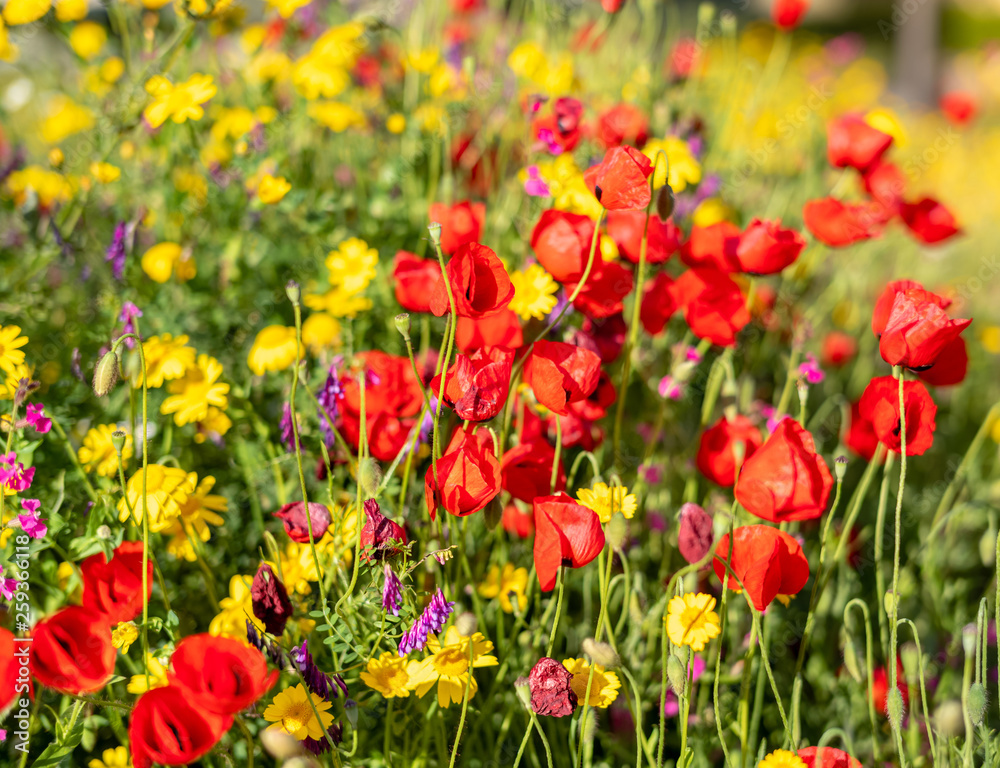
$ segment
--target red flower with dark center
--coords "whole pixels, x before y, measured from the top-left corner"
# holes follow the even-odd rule
[[[889,375],[872,379],[859,401],[860,415],[872,423],[874,433],[887,448],[897,453],[901,451],[901,438],[898,381]],[[904,400],[906,415],[906,452],[908,456],[921,455],[932,445],[935,427],[936,406],[923,383],[916,381],[906,381],[904,385]]]
[[[596,129],[596,135],[605,148],[615,148],[624,143],[629,142],[641,147],[646,141],[648,137],[648,125],[645,115],[636,107],[627,103],[622,103],[613,107],[601,115],[597,122]]]
[[[431,519],[435,519],[438,506],[442,506],[452,515],[465,516],[481,510],[500,493],[500,464],[495,455],[495,446],[489,430],[481,429],[475,434],[458,431],[443,456],[426,469],[425,492],[427,506]]]
[[[705,477],[721,486],[729,487],[736,482],[736,464],[735,447],[736,443],[743,443],[744,463],[764,443],[759,429],[747,416],[737,415],[730,420],[724,416],[717,422],[702,433],[696,458],[696,465]]]
[[[554,449],[547,441],[540,439],[520,443],[503,454],[501,465],[501,478],[502,488],[514,498],[530,504],[537,496],[547,496],[554,492],[565,490],[565,474],[561,460],[558,464],[555,489],[551,489],[551,476],[555,455]]]
[[[524,381],[531,387],[537,401],[560,416],[566,414],[568,404],[586,399],[596,388],[598,383],[601,363],[600,357],[595,353],[567,343],[543,340],[536,342],[524,368]]]
[[[528,677],[531,708],[538,715],[561,717],[572,715],[579,701],[571,686],[573,675],[560,663],[553,658],[543,657],[536,662]]]
[[[842,750],[830,747],[809,747],[798,750],[797,755],[806,764],[806,768],[862,768],[862,763]]]
[[[712,517],[706,513],[702,507],[692,503],[686,503],[681,508],[679,515],[678,550],[689,564],[697,563],[706,555],[711,548],[713,541],[713,526]]]
[[[554,588],[559,566],[579,568],[593,561],[604,548],[605,538],[599,517],[592,510],[577,503],[564,492],[551,496],[537,497],[533,503],[535,529],[534,550],[534,562],[541,590],[547,592]]]
[[[729,560],[730,538],[728,533],[721,538],[716,546],[713,567],[716,575],[724,585],[738,593],[742,592],[736,579],[730,578],[726,563],[746,589],[751,602],[757,610],[765,610],[777,595],[795,595],[806,585],[809,575],[809,565],[798,542],[788,534],[776,528],[764,525],[753,525],[735,528],[731,561]]]
[[[450,284],[457,314],[461,317],[481,318],[496,314],[506,308],[514,294],[514,288],[501,261],[491,249],[477,242],[461,246],[446,266],[445,274]],[[445,281],[439,280],[429,301],[432,313],[439,317],[451,312]]]
[[[971,319],[950,319],[944,310],[947,300],[923,289],[909,289],[896,293],[888,318],[879,338],[879,350],[884,360],[891,365],[898,365],[917,370],[931,367],[947,345],[954,341],[972,321]]]
[[[751,320],[746,305],[746,300],[739,287],[724,271],[708,268],[691,268],[679,277],[669,289],[674,302],[683,313],[690,328],[695,335],[721,346],[731,346],[735,344],[736,334]]]
[[[251,587],[252,609],[254,616],[263,623],[266,631],[273,635],[278,636],[282,634],[287,623],[293,614],[293,608],[284,585],[267,563],[261,563],[254,577]]]
[[[833,198],[828,197],[807,202],[803,209],[803,220],[806,227],[818,240],[832,247],[842,247],[880,235],[882,217],[878,214],[879,204],[846,204]]]
[[[461,419],[475,422],[491,420],[500,412],[507,400],[515,351],[504,347],[482,347],[470,355],[458,354],[455,363],[449,368],[445,383],[444,401]],[[430,391],[435,398],[440,391],[441,379],[439,374],[431,382]]]
[[[653,164],[643,153],[632,147],[615,147],[609,150],[600,164],[589,169],[584,174],[585,183],[606,210],[646,209],[651,199],[651,192],[648,180],[653,171]]]
[[[863,172],[882,157],[893,141],[892,136],[872,127],[860,115],[848,114],[829,122],[827,131],[828,143],[828,159],[831,165],[840,168],[852,167]]]
[[[969,361],[966,343],[963,337],[959,336],[950,342],[944,347],[931,367],[918,372],[919,378],[926,383],[935,386],[953,386],[959,384],[964,380],[968,370]]]
[[[485,224],[485,205],[481,203],[472,203],[464,201],[451,206],[441,203],[431,204],[428,212],[429,220],[441,224],[441,249],[446,254],[452,254],[465,245],[478,242]]]
[[[175,684],[149,690],[139,698],[132,713],[129,729],[129,740],[134,768],[149,768],[154,762],[166,765],[186,765],[196,760],[211,750],[232,725],[233,716],[213,714],[193,703],[187,690]]]
[[[662,332],[666,324],[677,310],[671,289],[674,283],[673,279],[665,273],[659,273],[646,286],[644,292],[640,309],[640,320],[646,332],[652,335],[656,335]]]
[[[821,357],[822,364],[827,367],[839,368],[845,365],[853,359],[857,352],[857,342],[854,337],[846,333],[838,331],[831,331],[824,337],[822,346]]]
[[[900,215],[903,221],[916,238],[926,244],[932,245],[945,241],[961,232],[953,215],[943,204],[930,197],[925,197],[916,202],[910,203],[903,203],[900,207]]]
[[[562,283],[579,281],[585,271],[594,234],[595,224],[588,216],[549,209],[543,212],[532,233],[531,246],[539,262],[554,279]],[[595,259],[599,256],[595,250]]]
[[[844,442],[846,446],[867,461],[871,461],[875,454],[879,444],[879,438],[875,433],[873,424],[869,419],[862,415],[859,402],[852,403],[849,427]]]
[[[406,251],[400,251],[395,255],[393,276],[395,297],[403,308],[411,312],[430,312],[430,297],[441,276],[440,265],[436,259],[424,259]]]
[[[600,319],[619,314],[623,311],[623,300],[632,290],[634,282],[632,272],[616,262],[598,261],[595,257],[595,263],[591,273],[573,303],[574,307],[587,317],[593,319]],[[576,289],[576,284],[567,284],[566,289],[571,295]]]
[[[505,531],[522,539],[526,539],[534,533],[534,521],[533,514],[521,512],[515,504],[511,503],[504,508],[501,523]]]
[[[787,31],[793,29],[798,26],[802,17],[807,11],[810,4],[810,0],[774,0],[774,4],[772,8],[772,18],[776,26],[783,30]]]
[[[282,523],[289,538],[298,543],[308,543],[310,539],[310,522],[311,524],[313,541],[318,541],[323,538],[331,522],[330,510],[323,504],[312,502],[308,503],[308,516],[306,512],[306,506],[302,501],[284,504],[274,515]]]
[[[378,560],[398,554],[402,551],[399,547],[393,545],[392,542],[400,542],[404,545],[407,541],[407,534],[402,527],[382,514],[378,502],[373,499],[369,499],[364,502],[365,521],[360,536],[361,557],[363,561]]]
[[[650,264],[663,263],[679,250],[683,241],[683,233],[672,221],[662,222],[657,215],[650,215],[647,229],[645,212],[633,210],[610,211],[607,215],[607,233],[617,244],[620,254],[631,263],[638,264],[640,260],[642,239],[645,231],[647,240],[646,262]]]
[[[35,625],[32,636],[30,664],[32,673],[41,685],[75,696],[100,690],[106,685],[114,670],[116,652],[111,640],[110,619],[92,608],[77,606],[63,608]]]
[[[202,633],[186,637],[177,646],[171,658],[170,682],[184,690],[189,701],[202,711],[222,716],[233,715],[250,706],[271,689],[277,681],[280,672],[276,670],[268,674],[266,659],[259,650],[235,639]]]
[[[818,518],[823,514],[834,480],[824,460],[817,454],[811,434],[792,418],[784,418],[760,448],[745,462],[736,482],[735,496],[748,512],[762,519],[777,523]]]
[[[103,552],[87,557],[80,566],[83,584],[82,606],[92,612],[103,614],[110,625],[131,620],[141,613],[143,601],[142,590],[142,542],[124,542],[115,549],[110,564]],[[151,561],[147,561],[147,601],[152,593],[153,579],[153,566]]]
[[[734,272],[742,270],[737,255],[741,239],[741,231],[736,225],[724,220],[705,227],[696,226],[692,228],[691,234],[681,251],[681,261],[691,267],[712,267],[727,272]]]
[[[805,239],[795,230],[781,227],[780,221],[765,221],[755,218],[741,236],[737,250],[737,258],[741,271],[751,274],[759,275],[776,274],[794,262],[805,247]]]
[[[459,317],[456,329],[456,345],[458,350],[465,353],[472,352],[481,347],[507,347],[517,349],[523,345],[523,332],[517,315],[511,310],[503,309],[497,314],[482,318]]]

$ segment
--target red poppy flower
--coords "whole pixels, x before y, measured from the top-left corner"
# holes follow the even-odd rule
[[[111,640],[110,621],[107,616],[84,606],[69,606],[35,624],[31,646],[31,672],[41,685],[71,695],[79,695],[96,691],[104,687],[114,670],[116,652]]]
[[[700,62],[703,47],[700,42],[692,38],[682,38],[676,44],[671,52],[669,59],[669,67],[672,78],[676,80],[681,80],[690,77],[696,66]]]
[[[616,262],[595,261],[592,271],[573,303],[574,307],[588,318],[600,319],[619,314],[623,311],[623,300],[632,290],[634,282],[632,272]],[[576,284],[567,284],[565,289],[571,293],[576,290]]]
[[[898,365],[917,370],[932,366],[946,346],[959,336],[972,321],[972,319],[950,319],[943,309],[951,302],[930,292],[920,289],[909,289],[896,293],[888,318],[879,338],[879,349],[884,360],[891,365]]]
[[[734,449],[736,442],[743,443],[744,463],[764,443],[759,429],[747,416],[737,415],[730,420],[724,416],[717,422],[702,433],[696,459],[696,465],[705,477],[721,486],[728,487],[736,482],[736,460]]]
[[[735,487],[735,498],[752,514],[762,519],[777,523],[818,518],[823,514],[834,480],[824,460],[817,454],[811,434],[792,418],[784,418],[760,448],[744,463]]]
[[[881,157],[891,145],[893,140],[892,136],[872,127],[860,115],[848,114],[829,122],[828,127],[828,159],[831,165],[841,168],[852,167],[863,172]]]
[[[428,213],[429,220],[441,224],[441,249],[446,254],[452,254],[465,245],[479,242],[485,223],[485,205],[481,203],[472,203],[464,201],[451,206],[441,203],[431,203]]]
[[[607,215],[607,233],[617,244],[620,254],[631,263],[638,264],[640,260],[642,239],[645,231],[647,239],[646,261],[650,264],[664,263],[680,248],[683,241],[683,232],[671,221],[663,222],[657,215],[649,215],[648,229],[646,228],[646,212],[635,210],[610,211]]]
[[[284,504],[274,515],[282,523],[289,538],[298,543],[308,543],[310,539],[310,522],[311,524],[313,541],[318,541],[323,538],[331,522],[330,510],[323,504],[312,502],[308,503],[308,517],[306,513],[306,506],[302,501]]]
[[[653,171],[653,164],[643,153],[632,147],[615,147],[609,150],[600,164],[587,170],[583,176],[587,187],[607,210],[644,209],[650,204],[651,192],[648,180]]]
[[[925,290],[921,284],[910,280],[890,281],[876,301],[873,309],[872,324],[872,330],[876,337],[880,336],[884,330],[892,310],[897,294],[907,290],[914,289]],[[927,292],[929,297],[937,301],[942,309],[946,309],[951,303],[949,299]]]
[[[735,344],[736,334],[751,320],[746,305],[746,300],[739,287],[725,272],[710,268],[691,268],[679,277],[669,289],[675,305],[682,311],[689,326],[695,335],[721,346],[731,346]]]
[[[969,361],[966,343],[963,337],[959,336],[951,341],[944,347],[933,365],[929,368],[918,372],[919,378],[926,383],[935,386],[953,386],[959,384],[964,380],[968,370]]]
[[[517,315],[511,310],[503,309],[497,314],[482,318],[459,317],[456,329],[456,346],[459,351],[466,353],[472,352],[481,347],[506,347],[517,349],[523,345],[523,332]]]
[[[104,615],[109,624],[133,620],[142,610],[142,556],[143,546],[141,542],[124,542],[115,549],[110,564],[103,552],[88,557],[81,565],[83,585],[82,605],[90,611]],[[147,601],[152,592],[153,578],[153,566],[151,561],[147,561]]]
[[[818,240],[832,247],[842,247],[874,237],[880,233],[881,216],[876,215],[876,209],[870,204],[846,204],[833,198],[828,197],[807,202],[803,209],[803,220],[806,227]]]
[[[522,539],[530,537],[534,532],[534,521],[533,514],[521,512],[515,504],[511,503],[504,508],[501,523],[505,531]]]
[[[864,172],[863,179],[865,190],[883,209],[882,221],[887,221],[893,216],[898,213],[906,190],[906,179],[901,169],[894,163],[884,160],[879,160]]]
[[[623,349],[627,331],[627,325],[622,314],[618,313],[605,318],[585,318],[581,328],[573,337],[573,343],[595,352],[601,357],[602,363],[609,364],[617,360]]]
[[[534,562],[541,590],[547,592],[554,588],[559,566],[581,568],[597,557],[604,547],[605,537],[598,515],[592,510],[577,503],[564,492],[552,496],[537,497],[533,503],[535,529],[534,550]]]
[[[842,750],[830,747],[809,747],[798,750],[797,755],[806,764],[806,768],[862,768],[862,763]]]
[[[961,232],[952,213],[941,203],[931,197],[925,197],[914,203],[903,203],[900,207],[900,215],[903,221],[910,230],[921,242],[931,245],[939,243],[956,235]]]
[[[444,401],[461,419],[475,422],[491,420],[500,412],[507,400],[515,351],[504,347],[482,347],[469,355],[459,354],[447,373]],[[440,392],[441,376],[437,375],[431,382],[430,391],[435,397]]]
[[[430,297],[441,275],[440,265],[436,259],[423,259],[407,251],[400,251],[395,255],[393,276],[395,297],[403,308],[411,312],[430,312]]]
[[[481,318],[495,314],[506,308],[514,294],[514,288],[503,264],[491,249],[477,242],[461,246],[446,266],[445,273],[450,284],[457,314],[461,317]],[[429,301],[432,313],[440,317],[450,312],[450,304],[444,280],[439,280]]]
[[[674,283],[673,279],[665,273],[659,273],[646,285],[640,309],[640,320],[646,332],[652,335],[657,335],[662,332],[666,324],[677,310],[671,289]]]
[[[186,765],[196,760],[211,750],[232,725],[233,716],[213,714],[195,704],[187,690],[175,684],[153,689],[141,695],[133,710],[129,730],[129,740],[134,768],[149,768],[154,762],[166,765]]]
[[[624,4],[626,0],[601,0],[602,9],[608,13],[615,13],[619,11]]]
[[[177,646],[171,658],[170,682],[184,689],[189,701],[203,711],[219,715],[233,715],[253,704],[273,687],[279,676],[277,669],[268,675],[266,659],[259,650],[235,639],[202,633],[186,637]]]
[[[293,614],[293,608],[286,589],[282,582],[267,563],[261,563],[253,579],[251,587],[251,604],[253,615],[263,623],[266,631],[273,635],[278,636],[282,634],[287,623]]]
[[[400,542],[404,545],[407,541],[407,535],[404,529],[392,520],[382,515],[378,502],[373,499],[369,499],[364,502],[365,521],[360,536],[361,557],[363,561],[380,560],[387,556],[398,554],[402,550],[392,544],[392,542]]]
[[[953,125],[963,127],[971,122],[975,117],[978,111],[978,105],[976,97],[969,92],[957,91],[951,91],[941,97],[939,105],[942,112]]]
[[[553,105],[552,114],[537,118],[532,123],[532,133],[537,140],[552,148],[557,146],[559,153],[571,151],[577,146],[583,135],[580,125],[580,120],[583,110],[583,104],[575,98],[564,97],[556,100]]]
[[[18,698],[18,694],[22,697],[31,695],[31,682],[30,675],[21,683],[27,686],[24,691],[18,691],[18,674],[22,667],[19,657],[14,655],[16,650],[20,652],[29,652],[30,644],[20,644],[20,648],[15,646],[13,633],[0,627],[0,711],[4,711],[13,702]]]
[[[523,442],[507,451],[503,456],[501,464],[501,478],[502,488],[514,498],[530,504],[537,496],[546,496],[555,491],[565,490],[565,474],[561,460],[557,469],[556,486],[553,492],[550,486],[551,475],[555,454],[553,447],[545,440],[537,439],[527,442]]]
[[[443,456],[434,465],[427,467],[425,479],[425,492],[427,508],[432,520],[435,519],[438,506],[442,506],[452,515],[465,516],[481,510],[500,493],[500,463],[496,457],[493,439],[488,430],[481,429],[475,434],[462,431],[457,432]]]
[[[872,379],[859,401],[860,415],[872,423],[875,436],[891,450],[899,454],[901,447],[898,381],[889,375]],[[921,455],[932,445],[935,426],[936,405],[922,382],[908,380],[904,385],[904,402],[906,410],[906,452],[908,456]]]
[[[585,399],[597,388],[601,363],[599,356],[592,352],[567,343],[543,340],[536,342],[524,368],[524,381],[531,387],[538,402],[560,415],[567,414],[567,404]]]
[[[736,225],[724,220],[706,227],[696,226],[692,228],[691,234],[681,251],[681,260],[689,267],[712,267],[727,272],[734,272],[742,270],[737,255],[741,237],[741,231]]]
[[[597,122],[596,133],[598,139],[606,149],[614,148],[624,143],[629,142],[641,147],[646,141],[648,137],[648,125],[645,115],[636,107],[627,103],[621,103],[611,108],[601,115]]]
[[[579,281],[585,271],[594,234],[594,223],[588,216],[554,210],[546,210],[542,214],[532,233],[531,246],[540,264],[558,281],[563,283]]]
[[[542,656],[536,663],[528,676],[531,709],[538,715],[560,717],[572,715],[578,705],[577,697],[571,686],[573,675],[564,666],[554,659]]]
[[[772,11],[772,18],[776,26],[783,30],[787,31],[793,29],[798,26],[802,17],[807,11],[810,4],[810,0],[774,0]]]
[[[873,423],[861,413],[860,401],[852,403],[849,427],[844,439],[845,445],[855,453],[870,462],[875,454],[880,440],[875,433]]]
[[[846,333],[838,331],[831,331],[823,339],[821,354],[821,361],[824,366],[838,368],[844,366],[853,359],[857,352],[857,343],[854,337]]]
[[[795,595],[806,585],[809,575],[809,565],[798,542],[788,534],[776,528],[764,525],[741,526],[735,530],[730,568],[746,589],[751,602],[757,610],[765,610],[777,595]],[[713,560],[713,570],[723,584],[738,593],[742,592],[735,579],[730,579],[727,569],[730,545],[730,538],[728,532],[718,542]]]
[[[755,218],[741,235],[737,251],[737,258],[741,271],[756,275],[776,274],[794,262],[805,247],[805,239],[795,230],[781,227],[780,221],[765,221]]]

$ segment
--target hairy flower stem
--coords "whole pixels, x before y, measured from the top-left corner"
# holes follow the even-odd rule
[[[844,612],[844,625],[847,632],[852,632],[852,623],[850,619],[850,609],[855,606],[863,613],[866,642],[866,674],[867,682],[866,697],[868,704],[868,711],[872,736],[872,743],[873,765],[878,765],[882,763],[879,752],[879,733],[874,705],[873,688],[874,667],[873,658],[873,636],[869,608],[860,598],[854,598],[845,605]]]
[[[443,404],[443,400],[446,389],[447,374],[454,343],[458,317],[454,295],[441,248],[439,238],[435,238],[435,247],[449,302],[450,313],[445,338],[442,343],[443,357],[439,356],[440,364],[440,381],[437,407],[434,411],[433,424],[432,469],[434,477],[436,492],[440,494],[441,488],[438,473],[437,462],[440,456],[439,422]]]
[[[556,431],[556,444],[554,452],[553,460],[550,479],[550,493],[553,494],[556,492],[556,486],[558,477],[558,473],[562,448],[562,433],[561,420],[559,415],[555,413]]]
[[[891,475],[895,460],[895,452],[888,452],[884,466],[876,517],[873,555],[875,562],[876,598],[881,601],[886,593],[884,563],[885,516],[888,502],[888,494]],[[880,647],[887,648],[888,640],[887,633],[888,629],[885,612],[880,610],[878,614],[878,623]]]
[[[467,677],[464,689],[462,709],[457,734],[454,741],[449,762],[449,768],[454,768],[460,742],[466,719],[472,681],[473,669],[474,644],[471,636],[468,640],[468,660]]]
[[[546,656],[551,656],[562,613],[562,608],[565,586],[565,569],[560,565],[557,574],[557,594],[555,612],[546,650]]]
[[[898,606],[899,605],[898,586],[899,566],[901,542],[901,518],[907,466],[907,443],[904,392],[905,377],[902,369],[897,366],[893,369],[898,379],[900,431],[900,473],[895,512],[893,569],[892,588],[892,604],[890,630],[890,656],[889,660],[890,690],[897,688],[898,669],[897,656]],[[891,722],[896,737],[897,747],[902,768],[906,768],[906,760],[901,741],[901,735],[897,722]]]

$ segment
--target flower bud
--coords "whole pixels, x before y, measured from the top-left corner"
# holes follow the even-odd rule
[[[117,429],[112,433],[111,440],[113,446],[118,456],[121,457],[122,451],[127,439],[127,435],[122,429]]]
[[[411,322],[410,317],[408,313],[400,313],[394,317],[395,326],[397,330],[405,340],[410,340]]]
[[[936,731],[946,738],[959,735],[964,729],[964,720],[962,706],[958,700],[950,700],[942,703],[934,710],[933,719]]]
[[[971,656],[975,654],[978,640],[978,629],[976,624],[970,623],[965,625],[962,631],[962,643],[964,652],[966,656]]]
[[[343,706],[344,713],[352,730],[356,730],[358,718],[358,703],[351,699],[347,699]]]
[[[848,462],[848,460],[846,456],[841,455],[836,458],[834,466],[836,479],[838,482],[842,482],[846,473]]]
[[[367,457],[358,463],[358,483],[364,492],[366,498],[373,498],[382,480],[382,471],[381,466],[378,461],[369,457]]]
[[[313,757],[304,755],[297,755],[283,763],[283,768],[320,768],[320,764]]]
[[[293,305],[298,306],[301,298],[301,286],[294,280],[289,280],[285,285],[286,294]]]
[[[103,356],[95,368],[93,382],[93,388],[96,395],[102,397],[108,394],[114,387],[118,379],[119,371],[119,360],[117,350],[113,348]]]
[[[428,226],[428,230],[432,243],[436,248],[440,248],[442,226],[439,222],[431,222]]]
[[[888,616],[891,618],[893,614],[894,607],[898,606],[898,599],[892,591],[893,590],[887,590],[883,598],[883,608]]]
[[[97,528],[95,533],[96,537],[101,540],[110,540],[112,537],[112,533],[110,528],[106,525],[102,525]]]
[[[899,733],[901,726],[902,720],[905,713],[905,707],[899,686],[889,689],[886,700],[886,713],[891,725],[895,732]]]
[[[476,616],[472,613],[467,611],[458,615],[455,620],[455,626],[459,633],[464,637],[470,637],[477,631],[477,621]]]
[[[685,670],[684,665],[677,656],[671,654],[668,659],[667,666],[667,673],[670,684],[673,691],[678,697],[682,695],[684,689],[685,679]]]
[[[917,680],[919,672],[919,657],[916,644],[909,642],[904,644],[900,648],[900,658],[903,664],[904,673],[908,684],[914,684]]]
[[[978,726],[982,723],[987,703],[987,695],[984,687],[981,683],[977,682],[972,684],[968,692],[967,699],[967,707],[970,718],[974,724]]]
[[[527,707],[530,705],[531,695],[529,684],[529,677],[521,676],[516,679],[514,684],[516,693],[524,706]]]
[[[603,642],[599,642],[592,638],[586,638],[582,644],[582,648],[585,654],[595,663],[607,668],[612,668],[620,666],[620,660],[619,656],[612,646]]]
[[[628,524],[623,515],[615,515],[605,527],[605,535],[608,545],[614,550],[621,551],[623,544],[628,540]]]
[[[844,639],[844,665],[850,675],[857,683],[861,683],[863,679],[856,647],[850,634],[845,632]]]
[[[675,201],[673,191],[668,183],[664,183],[664,185],[658,190],[656,200],[656,212],[658,217],[665,222],[669,219],[674,211]]]

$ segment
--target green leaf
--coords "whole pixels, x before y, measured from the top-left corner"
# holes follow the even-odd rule
[[[73,727],[60,742],[51,743],[41,754],[33,764],[33,768],[45,768],[62,765],[70,756],[74,749],[80,745],[84,731],[84,719],[79,717]]]

